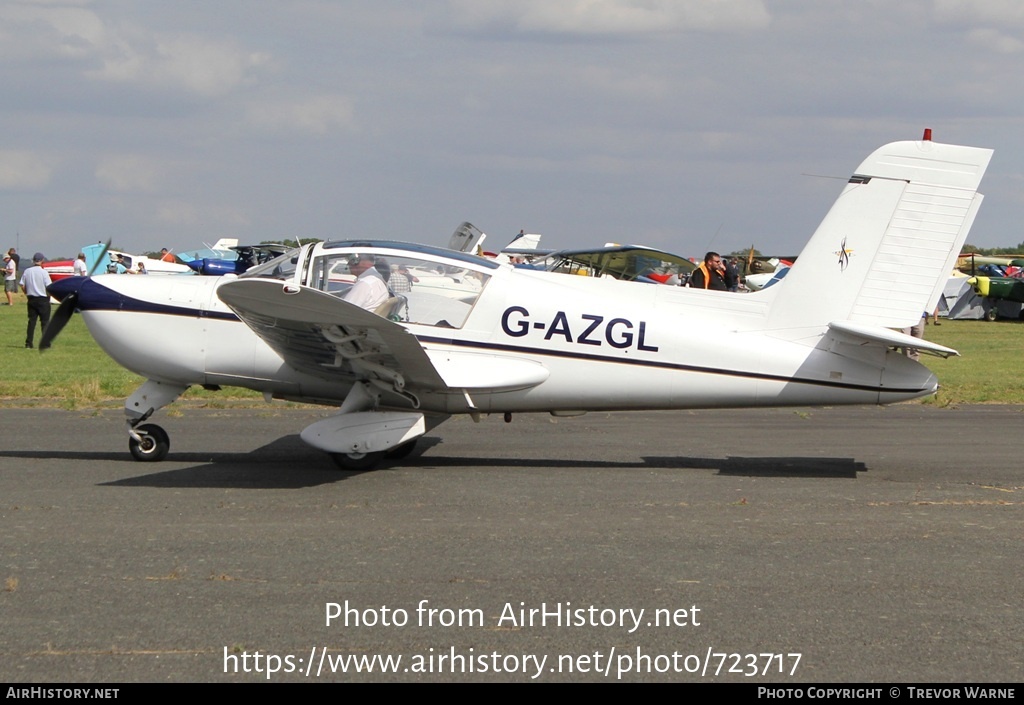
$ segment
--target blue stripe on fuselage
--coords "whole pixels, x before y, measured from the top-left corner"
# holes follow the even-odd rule
[[[76,307],[79,311],[119,311],[168,315],[236,321],[240,321],[233,312],[214,311],[191,307],[161,304],[136,298],[120,293],[89,278],[78,277],[61,280],[48,289],[55,298],[61,299],[76,288],[79,296]],[[81,280],[72,285],[71,279]]]

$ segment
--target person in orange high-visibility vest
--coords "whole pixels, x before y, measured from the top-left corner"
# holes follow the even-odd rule
[[[725,269],[721,256],[715,252],[707,252],[702,263],[692,273],[689,280],[689,287],[723,291],[728,290],[724,277]]]

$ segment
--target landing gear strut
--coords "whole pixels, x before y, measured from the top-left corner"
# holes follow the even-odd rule
[[[166,431],[158,425],[143,423],[157,410],[174,401],[187,389],[187,385],[177,385],[165,383],[150,379],[143,383],[125,402],[125,412],[129,438],[129,450],[135,460],[145,462],[155,462],[163,460],[169,452],[169,437]]]

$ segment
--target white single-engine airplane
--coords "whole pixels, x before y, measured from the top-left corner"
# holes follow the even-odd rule
[[[926,140],[898,142],[879,148],[860,165],[780,286],[744,295],[519,269],[464,252],[389,241],[343,241],[309,244],[234,277],[98,277],[64,279],[49,290],[62,302],[45,334],[50,341],[77,309],[100,346],[120,364],[147,379],[125,402],[131,454],[139,460],[159,460],[167,455],[170,439],[159,426],[142,423],[193,385],[246,387],[276,398],[339,406],[337,413],[307,427],[300,436],[347,469],[369,469],[386,457],[404,458],[419,437],[452,415],[530,412],[572,415],[592,410],[678,409],[892,403],[935,393],[938,379],[925,367],[900,353],[904,346],[947,357],[957,351],[891,330],[911,325],[933,309],[983,199],[976,191],[991,157],[991,150],[933,143]],[[373,255],[378,270],[390,274],[394,296],[373,312],[340,299],[353,279],[347,266],[355,255]],[[396,280],[402,271],[427,271],[451,278],[455,294]]]

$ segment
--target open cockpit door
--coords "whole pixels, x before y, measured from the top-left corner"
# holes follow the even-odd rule
[[[486,238],[486,234],[481,231],[469,222],[463,222],[455,231],[449,240],[448,249],[472,254],[476,254]]]

